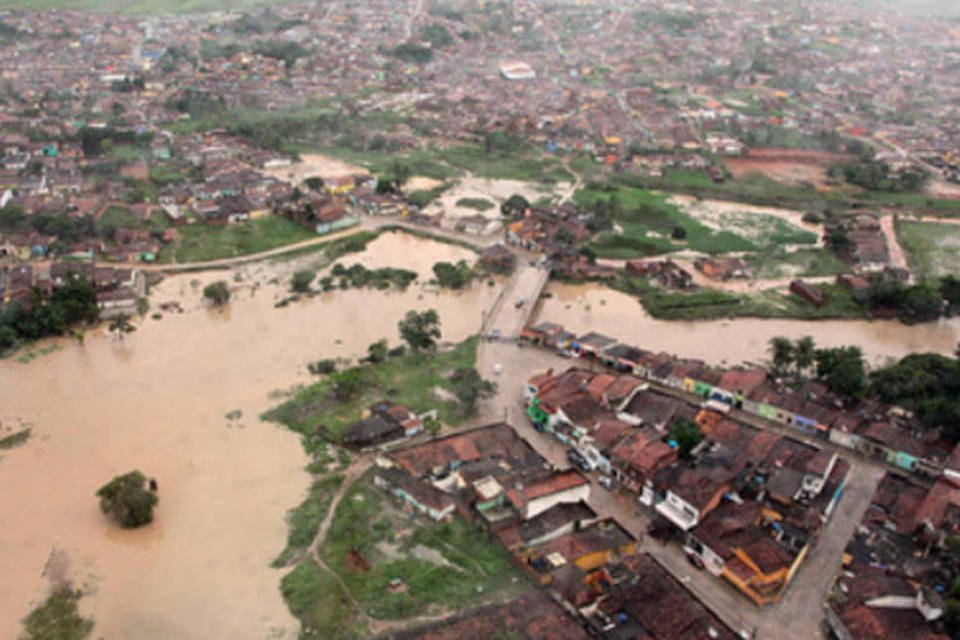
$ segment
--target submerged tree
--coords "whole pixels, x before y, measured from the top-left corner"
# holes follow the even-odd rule
[[[97,491],[96,495],[100,500],[100,508],[103,513],[115,519],[125,528],[135,528],[150,523],[153,515],[153,509],[158,501],[156,494],[147,488],[147,478],[139,471],[135,470],[123,475],[116,477]]]
[[[136,327],[131,323],[128,315],[124,313],[120,313],[111,320],[108,326],[108,330],[113,333],[116,333],[117,337],[121,342],[124,338],[124,335],[136,331]]]
[[[229,300],[231,295],[227,283],[221,280],[211,283],[204,287],[203,292],[204,298],[208,300],[215,306],[221,306],[226,304]]]
[[[409,311],[404,318],[398,324],[398,330],[402,339],[407,343],[413,352],[431,352],[435,350],[437,341],[441,336],[439,325],[439,316],[435,310],[431,309],[423,312]]]

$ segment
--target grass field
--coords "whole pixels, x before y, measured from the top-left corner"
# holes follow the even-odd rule
[[[448,378],[456,369],[475,366],[476,360],[477,338],[473,337],[449,350],[441,351],[434,355],[406,354],[376,365],[362,365],[361,370],[362,382],[361,391],[351,398],[341,401],[334,396],[332,382],[326,378],[299,391],[293,398],[264,414],[264,419],[281,423],[304,436],[305,449],[314,453],[330,440],[338,442],[346,426],[361,419],[362,410],[377,401],[385,399],[407,406],[415,412],[423,412],[437,408],[441,422],[455,426],[466,419],[457,403],[441,400],[434,392],[435,387],[451,390]],[[326,436],[316,435],[319,427],[325,428]]]
[[[288,519],[288,537],[286,547],[274,562],[274,566],[284,566],[303,552],[311,543],[316,536],[321,523],[328,513],[334,494],[343,482],[343,475],[335,474],[320,478],[314,481],[306,498],[299,506],[289,512]]]
[[[776,248],[750,255],[745,258],[753,269],[757,279],[772,279],[796,276],[814,277],[832,275],[849,272],[851,267],[840,259],[832,252],[826,249],[802,249],[790,252]]]
[[[949,274],[960,274],[960,225],[898,221],[897,226],[898,239],[906,253],[911,270],[920,278],[937,278]]]
[[[611,287],[639,298],[645,309],[652,317],[663,320],[704,320],[743,317],[809,319],[846,318],[866,318],[867,311],[864,306],[852,299],[850,292],[845,288],[834,285],[822,285],[829,298],[829,303],[820,309],[791,294],[787,296],[777,290],[769,290],[747,295],[739,295],[708,289],[703,289],[689,293],[666,291],[653,286],[646,279],[630,277],[623,274],[609,283]]]
[[[661,254],[687,247],[696,251],[711,254],[720,254],[739,251],[752,251],[758,249],[754,243],[739,235],[725,230],[713,230],[667,201],[667,196],[636,188],[621,187],[611,190],[588,188],[578,191],[574,199],[584,207],[592,208],[598,200],[610,201],[615,198],[618,204],[614,219],[623,232],[608,231],[600,234],[591,246],[598,256],[606,258],[627,259]],[[670,234],[677,228],[682,229],[685,234],[684,241],[673,241]]]
[[[166,263],[175,262],[179,263],[203,261],[234,257],[261,252],[317,237],[316,234],[284,218],[277,216],[267,216],[236,225],[216,226],[199,224],[180,227],[181,240],[179,244],[164,247],[160,252],[159,261]]]
[[[270,4],[280,4],[275,0],[132,0],[127,1],[115,0],[73,0],[67,7],[62,0],[0,0],[0,9],[33,9],[38,10],[67,8],[71,9],[132,14],[191,13],[231,10],[237,11]]]

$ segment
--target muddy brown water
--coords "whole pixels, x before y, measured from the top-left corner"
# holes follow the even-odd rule
[[[820,321],[749,319],[698,321],[660,321],[649,316],[637,300],[625,294],[596,285],[570,285],[553,283],[549,287],[552,298],[542,300],[534,321],[550,321],[562,324],[570,331],[579,334],[596,331],[646,349],[702,359],[713,364],[735,364],[748,361],[759,362],[766,360],[769,340],[777,335],[793,338],[811,335],[819,346],[828,347],[859,344],[869,362],[879,364],[887,358],[900,358],[910,353],[930,351],[950,355],[960,340],[960,319],[909,326],[896,321]]]
[[[154,307],[165,301],[180,300],[186,312],[140,321],[140,328],[121,343],[101,330],[88,335],[83,346],[63,339],[59,350],[22,365],[14,359],[0,360],[0,420],[9,425],[18,417],[35,425],[33,437],[25,446],[3,453],[0,467],[0,639],[17,637],[20,621],[46,595],[47,581],[41,574],[52,551],[61,549],[69,560],[68,577],[91,592],[81,602],[82,611],[96,619],[94,637],[113,639],[295,638],[296,626],[277,589],[283,573],[268,566],[286,542],[285,512],[301,500],[308,486],[307,460],[296,436],[278,426],[261,422],[256,416],[279,401],[270,393],[307,380],[306,363],[325,357],[357,357],[381,337],[397,343],[396,321],[409,309],[435,308],[440,313],[444,340],[457,341],[479,331],[481,312],[491,305],[498,289],[482,284],[463,292],[432,292],[416,284],[404,293],[361,290],[330,292],[277,309],[273,302],[287,295],[286,283],[295,263],[260,264],[241,269],[244,283],[233,282],[233,271],[182,275],[161,282],[151,297]],[[158,479],[160,502],[153,525],[127,532],[108,523],[99,513],[93,492],[111,477],[135,467]],[[460,248],[391,233],[373,242],[364,255],[344,257],[344,261],[415,269],[423,273],[437,260],[472,259],[473,253]],[[199,299],[203,283],[227,278],[235,292],[228,309],[207,310]],[[239,408],[244,414],[239,420],[227,420],[225,414]],[[264,284],[272,276],[281,277],[279,285]]]

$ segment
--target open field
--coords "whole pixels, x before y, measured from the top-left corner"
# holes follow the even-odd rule
[[[481,604],[506,594],[515,595],[527,590],[529,586],[512,564],[506,552],[482,530],[455,516],[447,522],[437,523],[412,517],[372,483],[373,472],[369,472],[349,488],[338,505],[325,539],[319,548],[319,554],[329,572],[309,558],[283,579],[282,591],[293,613],[301,618],[304,638],[354,638],[365,635],[365,625],[354,603],[359,604],[367,621],[375,623],[400,620],[422,615],[443,615]],[[332,573],[350,590],[348,595]]]
[[[686,247],[701,252],[714,254],[753,250],[754,245],[741,236],[723,231],[717,232],[681,211],[678,207],[668,202],[666,196],[634,188],[621,188],[610,191],[588,188],[577,192],[575,198],[578,203],[590,209],[598,200],[611,201],[614,197],[619,204],[613,218],[623,232],[612,231],[601,234],[592,246],[599,257],[612,258],[630,258],[661,254]],[[686,234],[683,242],[671,240],[671,235],[679,227]]]
[[[215,226],[198,224],[180,227],[181,240],[179,244],[166,246],[160,251],[159,261],[164,263],[179,262],[193,262],[233,257],[265,251],[293,243],[316,238],[316,234],[284,218],[276,216],[267,216],[239,224],[222,226]]]
[[[918,278],[935,278],[950,274],[960,274],[960,225],[899,221],[896,225],[898,239],[906,252],[909,265]]]
[[[832,165],[851,160],[852,156],[821,151],[799,149],[753,148],[745,156],[724,158],[722,163],[735,179],[740,180],[748,177],[753,174],[761,174],[775,181],[793,185],[805,183],[824,187],[828,183],[827,169]]]
[[[755,277],[759,279],[772,279],[798,276],[809,277],[826,276],[849,272],[851,267],[840,259],[831,251],[820,248],[802,249],[795,251],[785,251],[776,247],[768,251],[759,252],[746,257],[746,260],[754,270]]]
[[[304,180],[311,177],[319,177],[327,179],[368,174],[368,169],[336,158],[329,157],[319,154],[303,154],[299,162],[295,162],[288,166],[265,170],[267,174],[295,185],[299,185]]]

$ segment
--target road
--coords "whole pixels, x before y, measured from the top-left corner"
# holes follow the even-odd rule
[[[499,236],[481,236],[445,229],[417,225],[392,217],[364,217],[359,225],[347,229],[257,253],[213,260],[181,263],[147,264],[138,264],[137,268],[147,271],[174,273],[178,272],[223,269],[274,257],[278,257],[312,247],[320,246],[336,240],[356,235],[364,231],[378,231],[388,227],[398,227],[417,233],[466,244],[478,249],[491,245],[499,240]]]
[[[694,568],[677,544],[666,544],[644,537],[650,519],[646,510],[629,494],[609,491],[601,487],[594,476],[590,505],[601,516],[615,518],[642,541],[639,551],[650,553],[660,564],[685,585],[709,608],[733,629],[763,640],[808,640],[821,638],[822,604],[842,559],[843,549],[860,521],[885,470],[881,466],[848,457],[852,465],[848,485],[830,520],[825,526],[818,541],[794,577],[781,602],[764,608],[756,607],[726,581]],[[566,447],[553,437],[535,430],[525,416],[523,390],[528,377],[551,368],[558,371],[571,366],[572,362],[545,350],[519,346],[503,341],[482,342],[478,355],[478,367],[483,374],[495,379],[499,387],[497,396],[481,405],[481,416],[473,424],[481,424],[499,420],[505,420],[548,461],[558,468],[567,468]],[[501,374],[493,374],[495,364],[501,366]],[[577,365],[589,367],[598,365],[577,361]]]

